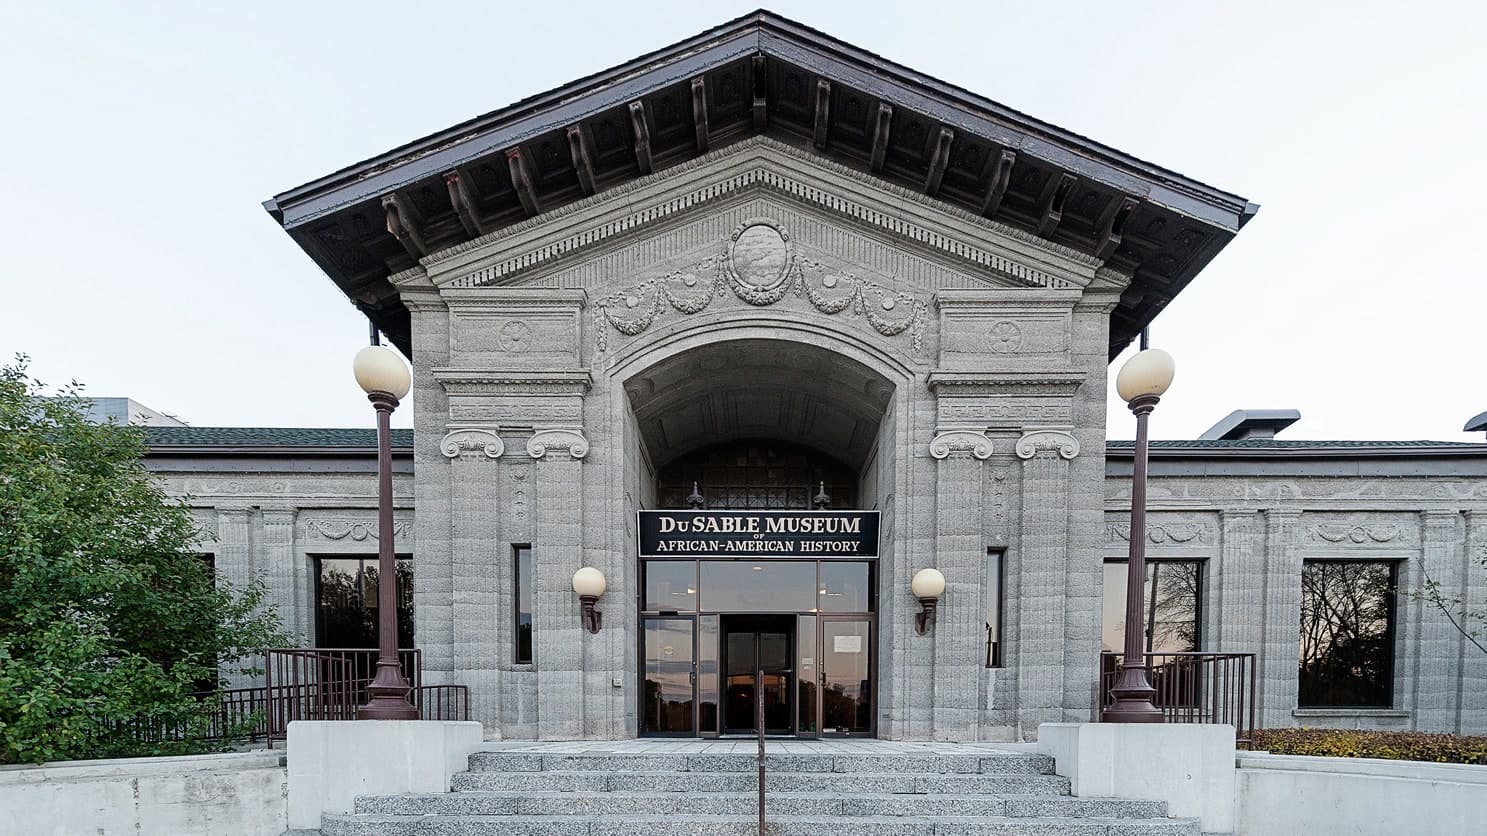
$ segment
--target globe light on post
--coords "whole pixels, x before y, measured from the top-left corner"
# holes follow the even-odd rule
[[[595,609],[595,605],[607,588],[607,582],[602,572],[594,567],[583,567],[576,571],[572,579],[572,585],[581,602],[585,629],[592,634],[598,633],[601,627],[602,613]]]
[[[1119,673],[1111,692],[1113,704],[1103,712],[1106,722],[1160,723],[1165,720],[1162,711],[1154,705],[1155,689],[1151,686],[1143,641],[1145,616],[1142,604],[1145,584],[1144,554],[1147,476],[1149,451],[1148,417],[1172,383],[1176,365],[1170,354],[1159,349],[1149,349],[1140,352],[1127,361],[1117,375],[1116,388],[1120,397],[1127,402],[1137,421],[1132,478],[1132,498],[1129,543],[1124,645]]]
[[[915,615],[916,630],[919,635],[923,635],[937,608],[938,601],[944,591],[946,584],[945,576],[936,568],[924,568],[915,574],[911,582],[911,592],[921,603],[921,612]]]
[[[378,562],[378,616],[379,656],[374,677],[367,686],[368,700],[358,711],[358,718],[372,720],[417,720],[420,712],[409,700],[411,689],[398,660],[398,618],[396,594],[396,571],[392,493],[390,416],[411,388],[411,375],[405,362],[393,350],[377,345],[361,348],[353,360],[353,370],[357,382],[368,395],[377,414],[379,555]]]

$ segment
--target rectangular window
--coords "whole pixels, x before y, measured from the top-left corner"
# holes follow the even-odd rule
[[[519,664],[528,664],[533,662],[533,574],[532,551],[529,544],[513,545],[515,573],[514,571],[516,601],[515,616],[515,662]]]
[[[1394,652],[1394,590],[1397,579],[1397,563],[1393,561],[1309,560],[1303,562],[1300,628],[1298,707],[1391,707]]]
[[[1172,653],[1197,651],[1199,643],[1202,561],[1182,560],[1149,560],[1145,561],[1145,584],[1143,603],[1146,624],[1145,647],[1147,653]],[[1121,654],[1124,650],[1124,637],[1128,567],[1127,560],[1105,562],[1102,634],[1102,650]]]
[[[329,648],[376,648],[378,644],[378,559],[374,557],[327,557],[318,559],[316,610],[317,646]],[[396,598],[398,610],[398,643],[401,648],[413,648],[413,576],[412,561],[404,556],[396,559]]]
[[[986,654],[985,663],[986,667],[1003,667],[1001,637],[1002,627],[1003,583],[1003,551],[998,549],[988,549],[986,605]]]

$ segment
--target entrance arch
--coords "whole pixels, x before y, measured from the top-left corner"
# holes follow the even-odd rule
[[[754,698],[763,694],[766,733],[796,737],[875,735],[879,682],[878,604],[891,558],[891,523],[885,523],[873,557],[785,555],[739,559],[729,555],[671,558],[637,556],[639,685],[638,730],[641,735],[713,736],[755,732]],[[807,513],[823,508],[849,513],[882,511],[893,495],[896,425],[904,418],[894,407],[897,385],[883,372],[822,344],[761,336],[706,341],[673,350],[625,378],[627,443],[635,446],[628,486],[638,509],[695,509],[704,514]]]

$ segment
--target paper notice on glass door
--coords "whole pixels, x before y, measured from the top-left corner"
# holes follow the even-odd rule
[[[860,653],[862,650],[862,637],[859,635],[837,635],[833,637],[833,651],[837,653]]]

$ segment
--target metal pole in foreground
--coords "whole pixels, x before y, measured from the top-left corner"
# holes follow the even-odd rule
[[[758,742],[757,760],[758,764],[758,836],[766,836],[766,818],[765,795],[766,782],[765,773],[765,719],[763,685],[763,671],[760,667],[756,672],[755,682],[757,738]]]
[[[419,716],[418,709],[409,702],[410,687],[401,670],[398,657],[396,570],[392,500],[391,437],[390,416],[409,387],[409,375],[403,361],[386,348],[372,346],[363,349],[356,358],[357,379],[366,391],[377,413],[379,529],[378,609],[379,657],[374,677],[367,687],[368,701],[358,709],[358,718],[365,720],[416,720]]]
[[[1112,690],[1116,702],[1103,713],[1107,722],[1144,723],[1163,723],[1163,713],[1153,705],[1155,691],[1149,682],[1143,644],[1144,610],[1143,604],[1145,580],[1144,556],[1147,466],[1148,456],[1147,418],[1159,399],[1154,395],[1143,395],[1130,400],[1130,407],[1136,416],[1137,424],[1132,481],[1132,504],[1129,541],[1127,591],[1123,661],[1116,683]]]

